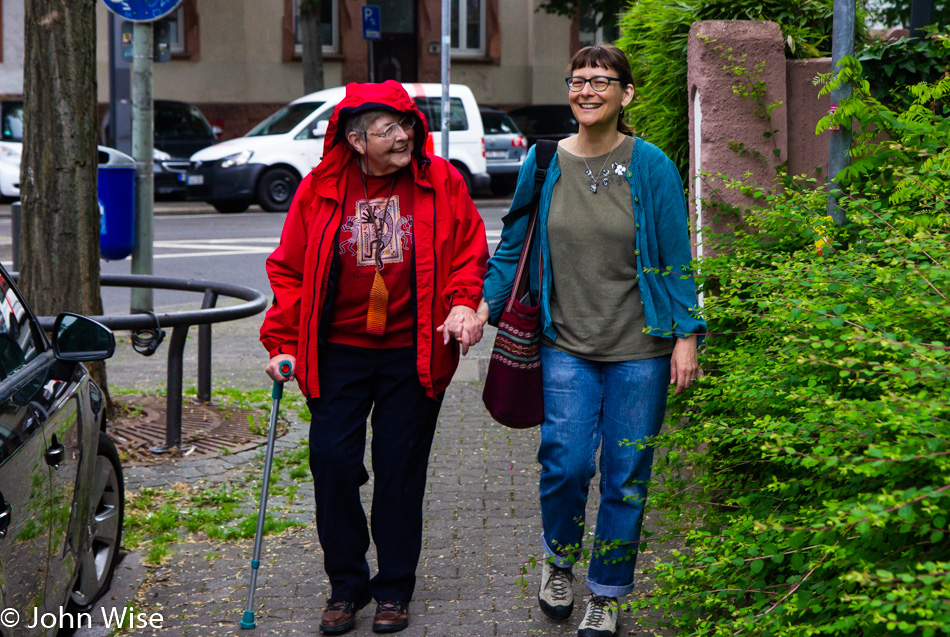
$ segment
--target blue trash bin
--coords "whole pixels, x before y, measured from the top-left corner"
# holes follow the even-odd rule
[[[132,157],[114,149],[100,146],[98,168],[98,192],[100,215],[100,249],[102,258],[109,260],[122,260],[132,253],[134,245],[134,226],[135,162]]]

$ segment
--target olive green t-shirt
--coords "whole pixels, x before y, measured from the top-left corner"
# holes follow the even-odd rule
[[[672,353],[673,340],[644,334],[645,318],[638,282],[636,224],[630,187],[626,176],[635,139],[629,136],[609,154],[586,159],[557,148],[561,175],[554,187],[547,225],[552,281],[550,304],[553,325],[558,335],[556,341],[547,344],[580,358],[608,362],[651,358]]]

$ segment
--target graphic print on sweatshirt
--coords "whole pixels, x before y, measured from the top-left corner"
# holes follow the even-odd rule
[[[339,248],[340,254],[344,256],[347,252],[356,257],[357,266],[376,266],[376,225],[380,228],[381,257],[383,265],[404,262],[404,252],[410,248],[412,240],[412,217],[400,215],[400,198],[398,194],[386,198],[360,199],[355,203],[356,214],[348,217],[341,229],[341,233],[348,233],[349,237],[341,241]]]

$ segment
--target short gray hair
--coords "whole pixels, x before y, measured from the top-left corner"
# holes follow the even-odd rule
[[[350,133],[355,132],[362,133],[368,130],[368,129],[376,119],[386,114],[390,114],[392,111],[382,108],[375,108],[360,112],[347,118],[344,127],[344,133],[347,140]]]

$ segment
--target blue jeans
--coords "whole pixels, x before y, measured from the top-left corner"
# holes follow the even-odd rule
[[[580,558],[589,485],[596,471],[596,453],[601,444],[600,472],[600,499],[594,542],[590,555],[587,584],[591,592],[599,596],[622,597],[634,590],[634,572],[653,455],[652,447],[633,444],[658,434],[664,417],[670,370],[670,356],[620,362],[598,362],[578,358],[543,344],[541,350],[545,412],[538,457],[541,466],[540,491],[544,551],[559,567],[569,567]]]

